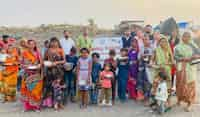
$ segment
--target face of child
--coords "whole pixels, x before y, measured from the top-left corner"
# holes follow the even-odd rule
[[[2,54],[6,54],[6,50],[4,49],[2,49],[1,52]]]
[[[110,69],[109,65],[107,65],[104,67],[105,71],[109,71]]]
[[[123,57],[127,56],[127,52],[125,51],[121,51],[121,56]]]
[[[134,40],[132,40],[131,44],[132,48],[136,48],[137,46],[137,42]]]
[[[100,59],[96,56],[93,57],[93,62],[98,62],[99,60]]]
[[[89,53],[85,50],[81,52],[81,56],[84,58],[87,58]]]

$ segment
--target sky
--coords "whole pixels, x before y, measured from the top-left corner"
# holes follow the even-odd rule
[[[114,25],[119,24],[120,21],[125,20],[141,19],[145,20],[145,24],[158,24],[160,21],[172,16],[178,21],[193,21],[194,24],[200,24],[200,0],[0,0],[1,4],[0,9],[0,26],[36,26],[42,24],[59,24],[63,23],[76,24],[87,24],[87,20],[90,18],[93,18],[99,27],[108,28],[112,28]]]

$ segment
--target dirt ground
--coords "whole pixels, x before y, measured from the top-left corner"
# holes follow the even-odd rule
[[[127,101],[129,102],[123,103],[123,104],[118,101],[117,102],[113,107],[104,107],[94,106],[90,106],[86,109],[80,110],[78,104],[74,104],[70,103],[66,106],[64,110],[57,112],[56,112],[52,109],[46,109],[41,111],[43,112],[22,112],[22,106],[20,102],[10,103],[0,104],[0,117],[159,117],[160,115],[157,114],[151,111],[152,110],[148,107],[144,107],[142,102],[136,102],[132,100]],[[200,104],[196,103],[198,104],[194,104],[192,112],[185,112],[184,109],[185,104],[184,104],[180,107],[175,106],[172,110],[162,115],[162,117],[199,117],[200,105]],[[200,99],[200,90],[196,90],[198,91],[198,103]],[[198,85],[197,89],[200,89],[200,79],[198,79]],[[174,105],[176,103],[176,99],[174,96],[173,101]],[[200,72],[199,70],[198,74],[199,76]]]

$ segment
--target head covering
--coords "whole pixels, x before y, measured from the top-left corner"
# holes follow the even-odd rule
[[[162,40],[166,40],[167,44],[166,47],[167,45],[167,51],[170,55],[172,60],[173,63],[174,61],[174,59],[172,51],[170,47],[169,40],[168,42],[169,38],[168,37],[162,34],[160,34],[160,41]],[[159,43],[159,47],[157,48],[157,52],[162,52],[161,45],[160,47],[160,42]],[[160,55],[158,58],[162,58]]]

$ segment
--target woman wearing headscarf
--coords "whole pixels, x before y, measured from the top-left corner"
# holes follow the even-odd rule
[[[24,71],[24,74],[22,75],[21,90],[21,99],[23,103],[24,111],[32,110],[37,111],[39,111],[42,97],[43,78],[42,74],[41,65],[42,61],[41,56],[34,40],[28,40],[27,42],[28,46],[26,50],[23,51],[21,55],[22,57],[22,63],[21,67]]]
[[[191,111],[191,108],[193,102],[194,104],[196,93],[195,88],[196,84],[195,80],[196,70],[191,64],[191,61],[197,59],[199,59],[200,57],[199,55],[194,55],[193,51],[191,45],[190,47],[191,36],[189,32],[185,32],[183,35],[182,40],[182,42],[175,47],[175,58],[177,62],[177,79],[176,83],[177,97],[178,102],[177,103],[179,106],[181,103],[182,102],[186,102],[187,104],[186,112],[187,111]]]
[[[155,49],[155,54],[153,58],[153,60],[155,64],[158,68],[159,69],[157,69],[155,74],[156,74],[161,71],[162,71],[163,73],[164,71],[168,78],[167,81],[167,86],[169,93],[168,104],[169,108],[171,105],[170,99],[171,87],[172,89],[171,83],[172,85],[171,80],[171,70],[173,63],[174,65],[174,60],[172,52],[169,44],[168,41],[167,37],[163,35],[162,34],[159,42],[159,46]],[[153,83],[153,88],[155,88],[154,85]]]

